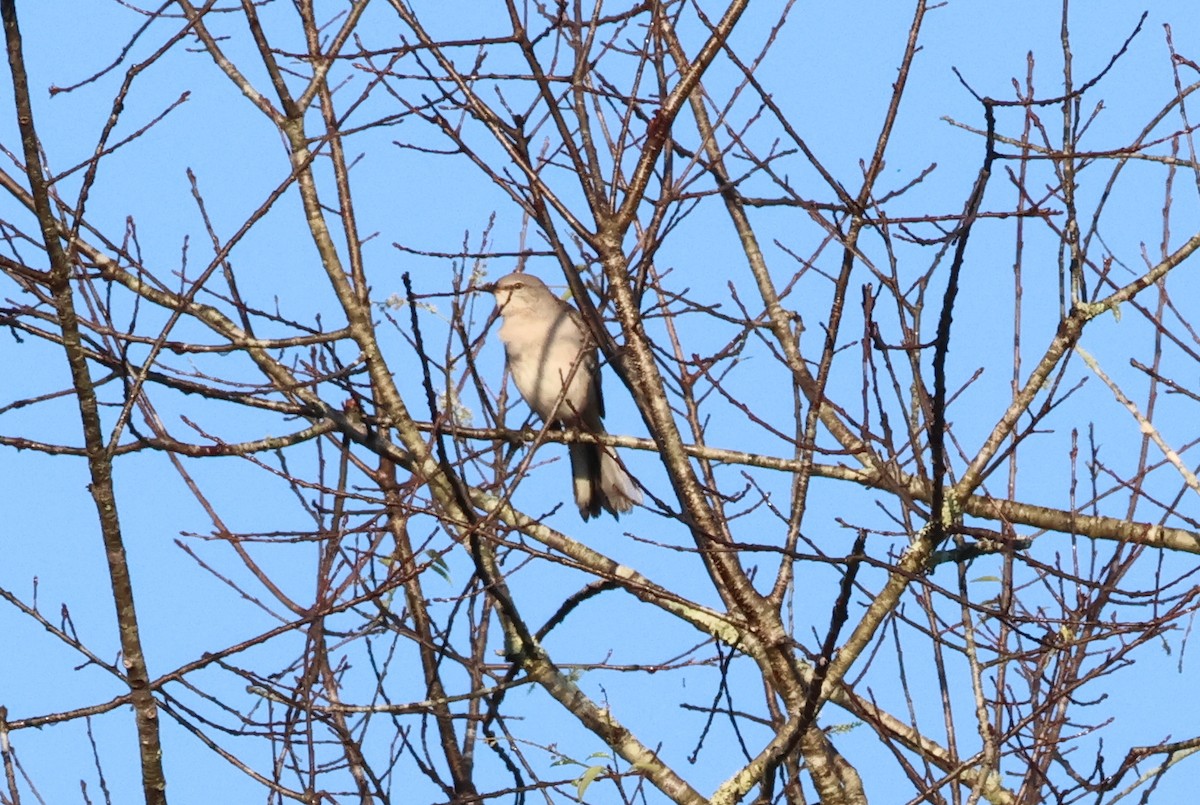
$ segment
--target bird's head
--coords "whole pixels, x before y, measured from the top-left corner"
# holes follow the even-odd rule
[[[492,283],[476,286],[480,290],[492,293],[502,314],[506,307],[523,307],[531,305],[543,296],[552,296],[552,292],[537,276],[525,273],[511,273]]]

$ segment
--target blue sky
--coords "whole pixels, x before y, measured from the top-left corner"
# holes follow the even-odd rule
[[[187,100],[139,139],[104,161],[87,208],[90,222],[117,239],[133,221],[141,253],[161,276],[207,263],[212,251],[189,186],[191,169],[220,236],[228,237],[290,173],[281,138],[201,52],[179,48],[138,78],[115,136],[132,135],[187,92]],[[901,188],[934,162],[938,170],[887,209],[892,216],[959,212],[983,154],[981,139],[946,120],[980,127],[981,110],[950,69],[954,67],[978,94],[1009,100],[1032,52],[1039,95],[1061,92],[1060,8],[1054,3],[953,1],[930,12],[879,190]],[[181,544],[248,589],[255,583],[221,542],[202,540],[214,527],[162,454],[149,453],[118,462],[117,485],[152,675],[277,626],[279,607],[255,606],[198,565]],[[448,261],[415,256],[392,245],[451,253],[466,244],[510,253],[522,245],[522,218],[497,189],[464,161],[403,150],[396,142],[435,144],[439,139],[410,120],[348,137],[347,150],[363,156],[351,174],[373,296],[380,302],[401,291],[400,274],[409,271],[419,294],[448,290]],[[825,165],[853,192],[876,139],[912,12],[907,3],[799,4],[756,76],[766,83]],[[64,606],[81,638],[108,662],[116,661],[117,638],[85,468],[75,460],[5,449],[0,504],[8,515],[0,583],[58,623]],[[142,18],[116,3],[19,3],[39,130],[51,169],[59,173],[89,158],[126,66],[147,57],[176,23],[160,22],[135,46],[125,66],[81,89],[49,96],[49,86],[71,86],[113,61]],[[1013,227],[1006,222],[981,226],[972,234],[949,365],[958,384],[983,369],[949,416],[968,454],[989,431],[1008,399],[1011,367]],[[704,666],[649,676],[586,671],[580,684],[708,792],[736,769],[734,735],[718,723],[697,765],[685,763],[703,718],[674,707],[711,701],[717,672]],[[1084,104],[1105,103],[1084,143],[1097,152],[1126,145],[1175,91],[1163,25],[1170,23],[1178,52],[1200,59],[1200,20],[1183,0],[1150,3],[1144,30]],[[285,194],[232,254],[241,290],[258,307],[331,328],[342,325],[294,193]],[[0,702],[13,719],[103,701],[122,687],[9,606],[0,606],[0,630],[9,645],[31,648],[0,655]],[[1131,745],[1190,737],[1190,719],[1178,717],[1196,679],[1181,637],[1138,652],[1137,665],[1099,683],[1105,715],[1118,717],[1120,748],[1105,749],[1112,763]],[[1021,500],[1061,507],[1070,486],[1070,433],[1094,427],[1102,459],[1128,470],[1135,462],[1141,434],[1105,387],[1092,378],[1026,454],[1017,488]],[[658,612],[609,597],[584,605],[546,647],[565,663],[653,663],[684,652],[701,639]],[[686,530],[649,511],[581,528],[568,501],[550,523],[708,606],[719,601],[696,559]],[[753,291],[728,219],[712,198],[681,222],[656,259],[699,299],[730,306],[727,283]],[[184,462],[231,531],[312,530],[288,486],[243,459]],[[1100,228],[1107,251],[1134,271],[1161,250],[1162,166],[1132,163],[1117,182]],[[81,777],[97,802],[99,784],[80,724],[16,735],[22,765],[46,802],[78,801]],[[165,755],[173,802],[258,799],[262,791],[166,718]],[[835,555],[849,548],[853,526],[895,530],[871,493],[818,479],[805,535]],[[1026,240],[1023,346],[1034,359],[1056,331],[1058,303],[1058,241],[1031,226]],[[1143,6],[1078,2],[1071,16],[1076,83],[1098,74],[1132,31]],[[0,364],[8,367],[1,404],[63,387],[68,377],[58,348],[28,338],[21,342],[0,340]],[[1096,322],[1084,343],[1110,374],[1144,395],[1146,380],[1128,364],[1153,346],[1154,331],[1133,313]],[[180,415],[227,440],[258,438],[293,426],[266,414],[235,417],[175,393],[155,398],[160,416],[184,432]],[[566,720],[542,693],[519,688],[508,697],[533,739],[581,759],[605,748]],[[797,270],[787,251],[807,257],[818,249],[822,232],[794,209],[767,209],[754,215],[771,264],[784,277]],[[132,801],[137,792],[132,718],[120,711],[93,720],[113,801]],[[536,565],[516,571],[512,583],[531,622],[540,623],[588,579],[578,573]],[[0,433],[77,444],[79,422],[69,399],[0,414]],[[749,353],[729,378],[769,418],[787,422],[791,392],[775,393],[779,369],[762,350]],[[312,544],[253,544],[249,550],[293,596],[311,599],[315,559]],[[835,575],[806,567],[793,603],[797,638],[811,647],[827,623]],[[547,447],[513,501],[535,515],[569,495],[561,448]],[[783,444],[716,399],[709,402],[711,444],[786,455]],[[829,283],[809,271],[792,301],[805,320],[804,344],[818,344],[829,309]],[[380,309],[382,340],[413,411],[425,405],[407,342]],[[1170,249],[1195,233],[1197,183],[1183,170],[1176,181]],[[428,573],[426,593],[447,608],[472,572],[464,552],[449,552],[445,580]],[[646,435],[633,403],[611,374],[606,382],[610,432]],[[1157,424],[1173,445],[1195,439],[1194,414],[1183,401],[1164,396]],[[907,707],[885,655],[861,683],[881,704],[902,715]],[[264,89],[267,80],[235,15],[228,15],[228,51]],[[237,659],[243,667],[274,668],[296,653],[299,638],[288,636]],[[1037,545],[1039,562],[1069,564],[1091,547],[1052,533]],[[683,317],[687,347],[699,354],[719,348],[729,331]],[[456,3],[443,34],[501,26],[473,4]],[[771,9],[753,6],[734,43],[754,53],[767,35]],[[872,732],[858,726],[838,744],[863,769],[880,749]],[[865,782],[877,802],[908,785],[893,765],[874,765]],[[780,524],[759,511],[737,522],[746,542],[778,542]],[[629,453],[630,466],[650,489],[670,498],[664,474],[652,455]],[[1081,175],[1080,207],[1094,210],[1109,174],[1102,163]],[[800,194],[831,200],[815,173],[798,160],[785,163]],[[252,382],[256,373],[236,359],[203,356],[188,364]],[[391,11],[377,3],[363,29],[378,47],[394,38]],[[246,705],[245,683],[216,670],[201,673],[199,682]],[[261,10],[283,41],[300,46],[289,7],[276,3]],[[929,267],[930,249],[899,245],[900,276],[915,277]],[[979,600],[987,600],[999,561],[984,557],[967,573]],[[443,347],[448,301],[421,316],[427,342]],[[922,725],[940,722],[936,684],[916,682]],[[362,125],[397,111],[387,93],[377,93],[350,121]],[[504,366],[499,344],[489,343],[480,353],[480,371],[498,389]],[[1006,178],[994,179],[984,208],[1011,208],[1015,196]],[[1177,305],[1199,297],[1187,266],[1170,280]],[[1162,801],[1181,801],[1189,773],[1181,769],[1156,790]],[[766,119],[752,129],[754,147],[767,152],[778,133]],[[761,487],[785,502],[790,478],[761,474]],[[0,114],[0,144],[17,152],[16,120]],[[854,357],[835,367],[835,384],[853,384],[861,368]],[[1021,110],[1004,109],[997,120],[1002,134],[1020,133]],[[739,659],[729,679],[753,691],[755,668]],[[269,763],[263,746],[228,736],[229,747]],[[553,284],[562,281],[552,261],[534,259],[527,267]],[[967,690],[954,711],[964,736],[973,730]],[[874,539],[872,556],[900,553],[906,541]],[[725,98],[730,79],[718,71],[706,85],[714,98]],[[493,280],[513,269],[512,259],[493,259],[483,266]],[[905,655],[909,676],[931,673],[927,657]],[[1169,499],[1179,478],[1162,471],[1151,482]],[[1176,377],[1196,376],[1185,355],[1169,352]],[[312,473],[320,457],[302,449],[291,467]],[[483,329],[492,303],[474,301],[474,333]],[[347,93],[363,88],[368,73],[347,69]],[[764,179],[745,185],[745,195],[778,195]],[[0,218],[31,222],[4,196]],[[1051,182],[1047,164],[1033,163],[1035,189]],[[743,484],[738,467],[719,472],[730,490]],[[140,324],[151,332],[162,313],[143,307]],[[844,333],[861,331],[861,314],[852,304]],[[1062,126],[1056,106],[1042,111],[1049,130]],[[850,716],[829,708],[821,723],[846,724]],[[819,253],[818,269],[836,271],[831,249]],[[1165,556],[1167,570],[1190,566],[1191,557]],[[8,79],[0,87],[0,108],[12,110]],[[481,403],[469,397],[463,401],[483,427]],[[744,96],[732,116],[744,120],[753,102]],[[175,335],[211,338],[185,322]],[[870,235],[863,246],[875,260],[884,252]],[[941,568],[934,580],[953,587],[953,570]],[[78,188],[78,172],[61,185],[67,196]],[[435,801],[437,792],[418,790],[411,801]],[[370,677],[361,666],[347,673],[363,685]],[[865,571],[864,584],[877,587],[883,574]],[[407,309],[392,314],[407,329]],[[1071,383],[1087,374],[1075,363]],[[1191,498],[1181,512],[1198,516]],[[1153,575],[1153,561],[1135,579]]]

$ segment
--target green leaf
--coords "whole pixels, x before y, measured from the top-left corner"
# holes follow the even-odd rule
[[[443,556],[439,553],[431,549],[425,552],[430,561],[430,567],[447,582],[451,582],[451,579],[447,564]]]
[[[606,766],[594,765],[587,768],[583,774],[574,781],[579,798],[583,798],[585,792],[593,781],[606,771]]]

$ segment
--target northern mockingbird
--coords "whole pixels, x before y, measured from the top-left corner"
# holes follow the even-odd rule
[[[605,415],[595,346],[578,312],[555,294],[536,276],[514,272],[483,288],[493,293],[503,322],[498,334],[505,347],[509,371],[523,399],[543,421],[599,435],[606,433],[600,419]],[[584,521],[604,510],[616,516],[643,502],[641,493],[617,461],[613,448],[589,443],[568,444],[576,504]]]

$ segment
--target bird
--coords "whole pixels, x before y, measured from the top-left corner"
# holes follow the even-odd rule
[[[544,422],[597,435],[606,434],[601,420],[605,413],[595,345],[577,310],[553,293],[541,279],[529,273],[512,273],[480,288],[493,294],[502,323],[498,335],[505,348],[508,370],[523,399]],[[593,443],[568,444],[575,501],[584,522],[604,510],[617,517],[643,502],[641,492],[618,461],[613,448]]]

